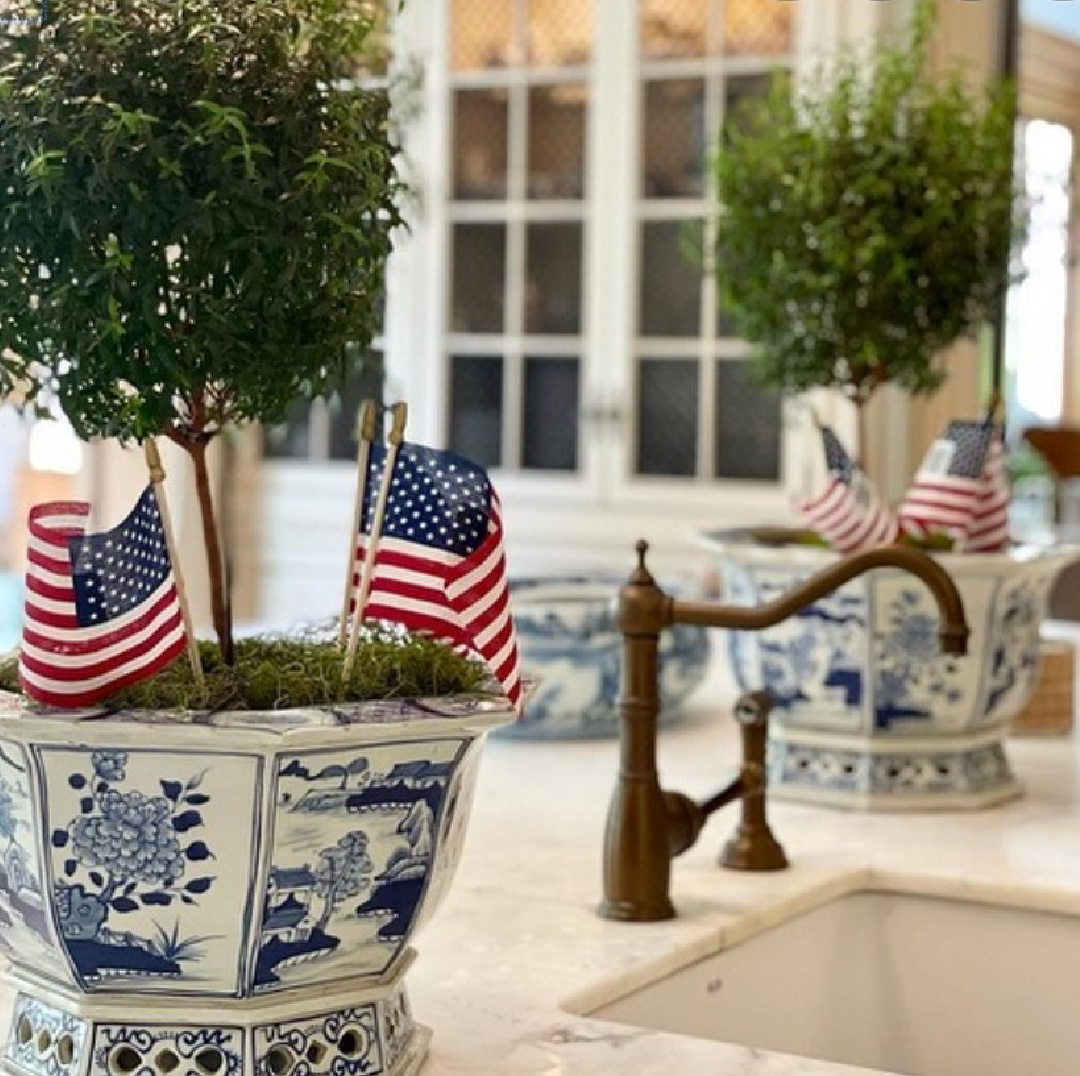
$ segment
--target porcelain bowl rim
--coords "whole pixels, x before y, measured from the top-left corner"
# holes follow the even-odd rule
[[[1060,569],[1080,559],[1080,543],[1055,544],[1021,543],[999,553],[967,553],[947,551],[928,551],[929,555],[955,576],[984,574],[989,570],[1002,573],[1019,568],[1046,569]],[[749,529],[699,532],[694,537],[698,546],[735,560],[750,563],[776,563],[780,561],[796,566],[824,568],[844,558],[837,550],[817,546],[789,545],[763,542],[756,538],[754,530]],[[880,570],[902,572],[900,568],[885,566]]]

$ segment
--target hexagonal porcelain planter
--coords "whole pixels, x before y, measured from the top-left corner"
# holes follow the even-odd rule
[[[408,940],[444,896],[459,859],[485,732],[513,717],[496,702],[472,697],[266,713],[30,716],[14,696],[0,693],[0,943],[11,963],[15,1000],[3,1067],[22,1076],[375,1076],[403,1076],[419,1070],[430,1033],[412,1020],[403,977],[414,956]]]
[[[770,744],[770,787],[783,798],[870,809],[967,808],[985,806],[1015,796],[1021,791],[1008,763],[1004,742],[1009,723],[1028,701],[1039,669],[1039,633],[1051,585],[1061,570],[1079,555],[1076,549],[1022,549],[999,555],[938,554],[937,559],[949,571],[961,594],[971,630],[968,657],[943,657],[937,640],[938,608],[930,592],[917,578],[898,570],[877,570],[855,580],[776,627],[759,633],[730,632],[726,651],[735,678],[743,689],[769,687],[777,699]],[[712,534],[704,539],[722,565],[725,601],[754,605],[774,598],[838,558],[832,551],[808,547],[766,546]]]

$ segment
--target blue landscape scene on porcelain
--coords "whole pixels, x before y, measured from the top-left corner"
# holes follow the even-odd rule
[[[577,739],[614,737],[618,732],[623,640],[616,623],[616,596],[625,579],[613,575],[580,575],[514,580],[511,586],[512,609],[525,672],[538,681],[528,700],[523,719],[494,733],[502,738]],[[661,633],[659,654],[660,662],[661,724],[673,724],[680,718],[682,704],[704,678],[708,666],[709,642],[705,628],[680,624]]]

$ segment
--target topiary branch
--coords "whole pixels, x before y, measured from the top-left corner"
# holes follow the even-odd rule
[[[1009,252],[1021,244],[1027,228],[1029,202],[1015,193],[1012,135],[1015,88],[998,83],[981,90],[968,88],[956,70],[932,77],[926,52],[934,21],[933,4],[923,1],[900,43],[879,42],[870,49],[847,48],[800,83],[779,74],[764,99],[750,100],[729,122],[715,152],[713,167],[722,204],[713,261],[723,300],[752,346],[754,368],[762,382],[789,394],[822,387],[837,389],[862,409],[884,384],[893,383],[911,394],[932,394],[946,380],[939,355],[958,338],[976,334],[1018,273],[1009,273]]]

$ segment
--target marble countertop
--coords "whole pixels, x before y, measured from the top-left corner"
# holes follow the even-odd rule
[[[874,885],[1080,914],[1080,752],[1072,740],[1012,740],[1009,753],[1027,794],[1010,804],[974,813],[870,815],[782,804],[770,808],[772,825],[792,861],[792,870],[770,874],[740,874],[719,869],[714,859],[737,819],[732,807],[711,819],[698,845],[673,865],[673,896],[681,918],[661,924],[618,924],[598,919],[593,910],[600,896],[602,830],[616,766],[616,745],[609,743],[553,744],[488,741],[465,857],[446,903],[417,938],[420,957],[410,977],[416,1016],[436,1032],[424,1076],[634,1076],[662,1072],[667,1076],[848,1076],[865,1070],[621,1026],[572,1014],[587,1013],[689,962],[834,894]],[[699,797],[725,782],[738,756],[734,721],[694,713],[686,727],[665,732],[660,751],[662,781],[670,787]]]

